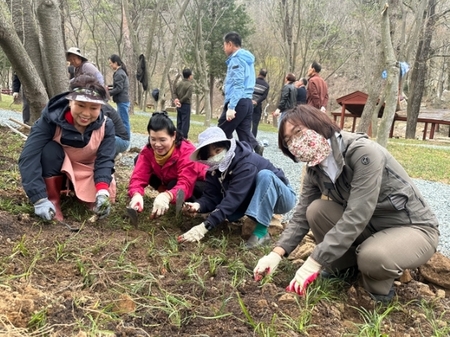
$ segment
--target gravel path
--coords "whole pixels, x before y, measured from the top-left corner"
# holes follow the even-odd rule
[[[450,185],[418,179],[413,179],[415,183],[435,213],[440,223],[440,228],[441,236],[438,251],[450,258]],[[277,133],[258,131],[258,140],[263,143],[267,144],[264,151],[264,156],[277,166],[282,168],[295,190],[299,190],[301,172],[303,164],[295,163],[282,154],[277,147]],[[15,123],[8,121],[10,117],[17,119],[21,121],[21,114],[10,111],[0,110],[0,124],[4,125],[6,122],[12,126],[16,127]],[[146,144],[148,136],[140,134],[132,134],[131,141],[131,147],[135,147],[140,148]],[[132,165],[133,156],[124,156],[120,159],[123,164]]]

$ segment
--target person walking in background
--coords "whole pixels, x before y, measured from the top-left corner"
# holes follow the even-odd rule
[[[308,71],[307,102],[310,105],[318,109],[324,113],[326,113],[328,102],[328,88],[326,83],[319,74],[321,70],[321,66],[315,60],[311,65]]]
[[[129,135],[131,134],[129,119],[129,108],[130,104],[129,93],[129,80],[127,71],[125,66],[119,56],[114,54],[109,57],[109,63],[110,67],[114,70],[113,80],[113,84],[112,89],[109,90],[109,94],[113,97],[113,101],[117,104],[117,110]]]
[[[306,104],[307,100],[307,91],[306,87],[307,83],[307,79],[305,78],[301,78],[293,84],[295,85],[295,86],[297,90],[296,101],[297,101],[297,105],[302,104]]]
[[[80,76],[82,74],[90,74],[94,76],[101,85],[104,85],[104,77],[94,64],[88,61],[86,57],[82,55],[80,49],[76,47],[71,47],[66,53],[66,59],[75,69],[73,78]]]
[[[307,167],[298,204],[289,223],[272,252],[260,259],[254,271],[255,279],[260,280],[265,273],[273,273],[281,259],[289,255],[298,245],[310,230],[317,244],[312,253],[298,270],[286,290],[304,295],[309,284],[319,276],[327,278],[352,274],[359,270],[363,287],[376,302],[389,302],[394,296],[394,281],[402,275],[406,269],[415,269],[427,262],[436,251],[439,239],[438,220],[405,170],[388,151],[366,135],[342,131],[327,115],[308,105],[299,105],[285,114],[279,129],[278,145],[283,153],[295,162],[305,162]]]
[[[30,109],[28,101],[25,96],[22,89],[22,115],[23,123],[27,124],[27,126],[30,122]],[[13,96],[14,102],[19,96],[21,87],[21,83],[16,73],[15,72],[13,76],[12,85]]]
[[[106,217],[110,211],[110,202],[115,201],[116,185],[114,177],[114,156],[115,152],[114,139],[114,126],[112,121],[104,116],[101,108],[106,101],[107,95],[105,87],[98,82],[95,77],[89,74],[82,74],[74,79],[70,85],[70,91],[52,97],[42,112],[41,116],[32,127],[19,159],[19,167],[23,187],[30,201],[34,204],[35,214],[46,220],[56,219],[62,221],[63,217],[60,205],[61,190],[73,189],[77,198],[85,203],[101,218]]]
[[[191,101],[192,97],[193,87],[192,83],[193,75],[191,69],[185,68],[182,73],[183,75],[183,79],[176,86],[174,94],[174,102],[177,108],[177,128],[182,134],[184,138],[188,139],[188,134],[190,127]]]
[[[233,132],[236,131],[239,140],[247,142],[258,154],[262,155],[264,147],[260,145],[254,136],[251,132],[253,110],[252,97],[255,85],[254,58],[253,54],[246,50],[241,48],[241,38],[239,34],[235,32],[229,32],[224,37],[223,49],[228,58],[226,61],[227,67],[227,72],[224,84],[225,92],[225,97],[223,111],[218,121],[218,125],[225,133],[230,140],[233,136]]]
[[[256,139],[257,136],[258,126],[261,119],[262,111],[262,103],[267,97],[270,87],[265,78],[267,74],[267,69],[261,69],[256,79],[256,83],[254,89],[252,99],[253,106],[252,125],[252,133]]]
[[[297,98],[297,91],[294,85],[296,78],[294,74],[288,73],[285,78],[284,85],[282,89],[281,94],[280,100],[278,106],[276,110],[273,114],[273,116],[278,117],[278,124],[279,126],[284,114],[287,110],[291,109],[296,106]]]

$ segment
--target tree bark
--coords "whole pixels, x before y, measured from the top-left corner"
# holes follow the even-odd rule
[[[129,114],[134,114],[134,107],[136,88],[136,59],[133,46],[132,37],[133,36],[132,27],[130,27],[130,17],[128,7],[128,0],[122,0],[122,22],[124,45],[124,50],[126,58],[126,64],[128,72],[129,82],[129,95],[130,103]]]
[[[44,70],[46,78],[48,92],[51,97],[68,90],[68,81],[66,60],[63,40],[62,39],[61,17],[59,1],[55,0],[41,0],[37,2],[37,14],[40,30],[40,36],[42,40],[42,51]]]
[[[48,98],[45,88],[35,68],[31,59],[28,55],[19,38],[14,29],[13,23],[8,9],[5,2],[0,2],[0,46],[9,60],[12,66],[15,70],[23,86],[24,93],[28,100],[30,105],[31,122],[39,118],[42,108],[46,105]]]
[[[420,107],[425,88],[425,82],[427,75],[427,61],[431,51],[431,42],[433,34],[435,28],[436,18],[435,14],[436,0],[428,0],[428,5],[424,15],[426,17],[425,24],[425,29],[421,32],[415,60],[411,74],[409,98],[407,105],[407,121],[405,138],[414,139],[416,134],[417,122],[420,111]]]
[[[166,63],[163,71],[159,89],[160,92],[157,106],[159,111],[163,111],[165,103],[165,99],[166,83],[167,83],[166,78],[172,64],[173,59],[177,42],[178,35],[180,30],[181,23],[188,4],[189,4],[190,0],[184,0],[183,4],[179,7],[179,11],[174,23],[175,26],[172,40],[170,49],[168,54],[166,58]]]
[[[397,62],[392,44],[388,11],[389,7],[387,3],[386,3],[382,12],[381,26],[382,32],[382,43],[385,59],[385,68],[387,72],[386,88],[386,98],[383,116],[381,121],[377,138],[377,142],[386,148],[391,126],[395,115],[398,97],[399,67]]]

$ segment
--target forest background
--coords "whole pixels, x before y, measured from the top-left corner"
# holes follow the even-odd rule
[[[375,1],[363,0],[330,1],[296,0],[87,0],[2,0],[0,5],[0,86],[10,89],[12,71],[16,71],[23,84],[25,96],[29,98],[33,119],[37,118],[49,97],[68,89],[68,79],[65,50],[76,45],[103,72],[107,84],[112,84],[112,71],[107,64],[110,54],[119,54],[129,70],[131,82],[131,95],[139,108],[145,110],[149,104],[155,103],[150,94],[154,88],[159,88],[161,97],[155,110],[170,106],[173,89],[184,67],[192,68],[195,76],[194,111],[205,115],[205,126],[219,113],[223,102],[222,86],[226,70],[222,41],[223,35],[230,31],[238,31],[243,38],[243,47],[251,51],[256,57],[255,69],[266,68],[268,72],[267,79],[271,87],[268,99],[268,112],[275,110],[286,73],[292,72],[299,77],[305,76],[312,61],[318,61],[323,67],[321,74],[328,84],[330,97],[329,112],[337,108],[336,98],[360,89],[369,95],[358,130],[366,132],[372,120],[375,135],[379,123],[378,142],[385,145],[395,111],[399,109],[398,98],[407,97],[407,116],[406,138],[416,138],[417,117],[422,103],[438,109],[445,104],[445,96],[450,84],[448,25],[450,0]],[[140,55],[145,56],[148,85],[146,91],[135,77]],[[400,76],[399,61],[410,64],[410,71],[404,76]],[[385,102],[383,119],[376,120],[378,101]],[[387,75],[384,80],[381,75],[384,69]]]

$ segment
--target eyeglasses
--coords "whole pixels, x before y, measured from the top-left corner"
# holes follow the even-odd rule
[[[162,111],[160,112],[154,112],[152,113],[152,117],[158,115],[162,115],[168,118],[169,118],[169,116],[167,112],[166,111]]]
[[[299,127],[294,127],[292,133],[289,137],[285,137],[283,140],[283,144],[282,142],[283,147],[288,148],[291,144],[294,137],[302,137],[303,133],[303,128]]]

